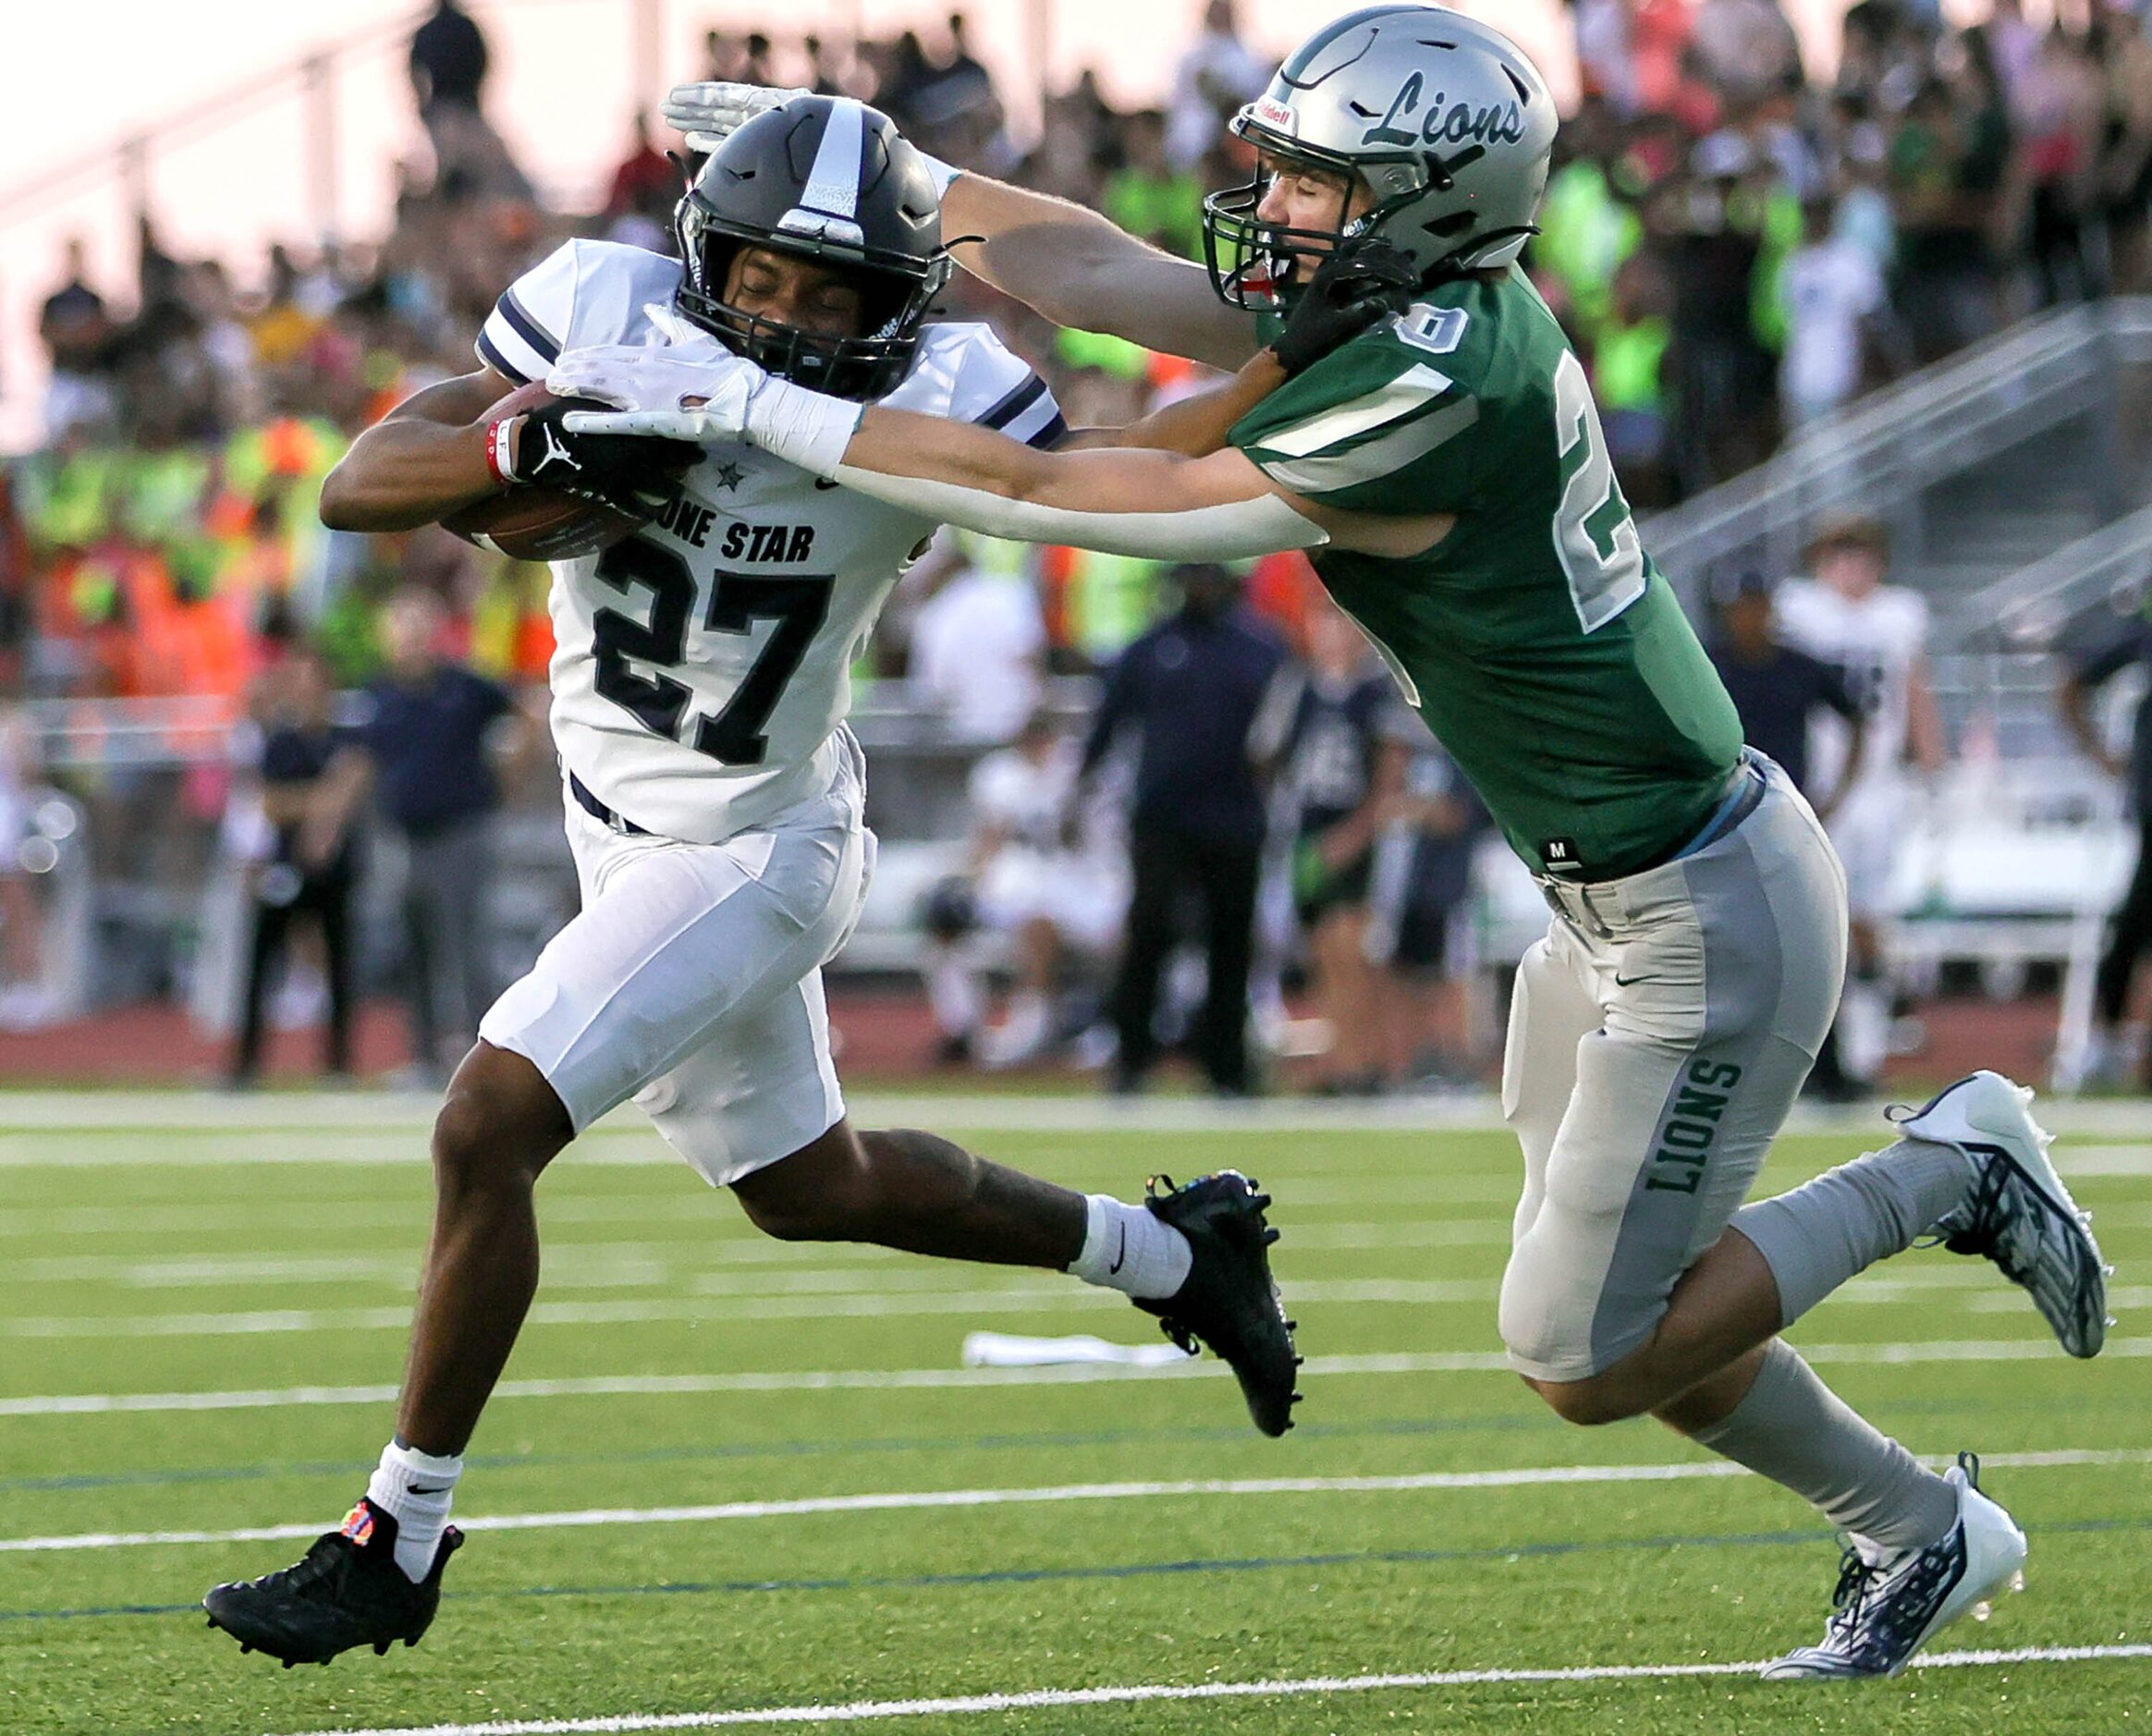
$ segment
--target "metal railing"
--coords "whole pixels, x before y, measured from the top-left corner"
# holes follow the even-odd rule
[[[1804,434],[1767,463],[1649,520],[1646,543],[1671,581],[1689,593],[1737,566],[1782,572],[1796,568],[1805,538],[1818,517],[1839,510],[1873,509],[1891,522],[1902,556],[1917,563],[1926,546],[1922,492],[2074,418],[2090,414],[2113,438],[2088,483],[2101,518],[2112,518],[2129,507],[2120,407],[2123,370],[2152,362],[2152,298],[2135,297],[2059,310],[2029,319],[1860,402]]]
[[[49,772],[68,772],[176,768],[226,761],[238,709],[234,702],[220,695],[177,695],[138,698],[44,699],[28,702],[23,709],[37,739],[38,762]]]
[[[152,153],[218,132],[297,92],[305,97],[308,182],[319,235],[328,238],[337,233],[336,206],[338,127],[335,101],[336,76],[360,55],[384,51],[406,42],[432,9],[424,7],[376,21],[365,30],[317,43],[300,55],[236,82],[210,97],[174,111],[130,132],[114,147],[104,145],[31,175],[0,191],[0,228],[10,226],[115,177],[128,192],[128,208],[145,210]]]
[[[1992,641],[2006,646],[2041,646],[2051,642],[2067,623],[2094,607],[2114,601],[2133,603],[2152,578],[2152,504],[2148,504],[1966,597],[1956,608],[1965,623],[1967,641]]]

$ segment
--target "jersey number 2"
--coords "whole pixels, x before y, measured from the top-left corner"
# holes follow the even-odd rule
[[[689,687],[661,672],[685,661],[687,633],[697,594],[696,576],[681,557],[661,546],[632,537],[613,545],[599,559],[595,575],[622,593],[645,589],[652,597],[648,624],[613,609],[598,609],[593,619],[596,691],[632,713],[651,732],[679,740],[691,695]],[[706,630],[748,634],[757,620],[775,620],[776,629],[720,713],[696,721],[689,745],[728,765],[761,765],[767,752],[766,725],[827,614],[834,581],[826,576],[773,576],[717,573],[703,623]],[[659,671],[646,676],[631,666],[630,659]]]
[[[1614,472],[1583,365],[1572,351],[1564,350],[1553,378],[1563,490],[1552,522],[1555,551],[1568,579],[1574,608],[1583,630],[1589,633],[1612,619],[1645,592],[1646,581],[1641,541]]]

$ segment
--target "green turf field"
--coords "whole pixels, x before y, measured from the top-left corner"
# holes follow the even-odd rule
[[[2152,1728],[2152,1337],[2134,1336],[2152,1234],[2152,1151],[2114,1118],[2058,1149],[2119,1270],[2109,1352],[2090,1366],[2063,1357],[2025,1300],[1983,1264],[1914,1253],[1856,1282],[1793,1335],[1847,1398],[1926,1455],[1972,1447],[2032,1540],[2028,1591],[1936,1649],[2097,1653],[1964,1663],[1852,1688],[1766,1686],[1730,1669],[1817,1635],[1838,1558],[1804,1507],[1647,1424],[1568,1429],[1500,1369],[1493,1317],[1518,1159],[1496,1131],[1313,1126],[1161,1131],[1065,1105],[1057,1129],[1017,1131],[997,1106],[948,1103],[938,1119],[987,1152],[1080,1186],[1133,1191],[1147,1172],[1243,1167],[1276,1192],[1279,1268],[1310,1358],[1302,1426],[1280,1443],[1257,1437],[1215,1363],[1155,1374],[961,1370],[965,1332],[1155,1334],[1126,1304],[1060,1278],[765,1241],[632,1122],[614,1122],[558,1161],[540,1190],[548,1260],[538,1309],[473,1450],[458,1512],[472,1532],[423,1646],[286,1672],[204,1628],[194,1604],[209,1583],[285,1564],[353,1501],[385,1435],[429,1199],[422,1122],[351,1099],[166,1100],[146,1111],[96,1097],[0,1119],[0,1730],[10,1735],[836,1727],[831,1712],[900,1732],[1817,1731],[2114,1732]],[[1766,1182],[1774,1190],[1858,1150],[1869,1128],[1789,1139]],[[1181,1691],[1075,1701],[1077,1690]]]

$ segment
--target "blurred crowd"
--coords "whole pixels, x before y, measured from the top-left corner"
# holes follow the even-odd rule
[[[2152,287],[2152,43],[2142,11],[2108,0],[2035,23],[2015,0],[1997,0],[1987,21],[1959,29],[1929,0],[1858,0],[1845,14],[1835,78],[1809,77],[1789,20],[1770,0],[1571,0],[1584,97],[1560,134],[1533,269],[1589,362],[1618,466],[1635,503],[1662,505],[1757,462],[1778,443],[1878,383],[1939,359],[2039,307]]]
[[[569,234],[667,249],[680,172],[642,117],[631,121],[599,210],[550,209],[487,116],[488,43],[455,0],[441,0],[409,47],[417,131],[386,235],[304,251],[277,246],[252,270],[174,253],[145,217],[134,281],[96,285],[73,250],[40,320],[51,368],[43,445],[0,465],[0,697],[57,704],[103,698],[186,700],[191,727],[221,719],[244,752],[175,774],[163,805],[231,852],[234,803],[263,808],[263,743],[311,703],[310,658],[333,690],[380,688],[423,597],[427,655],[501,691],[501,715],[528,710],[551,653],[545,575],[429,529],[394,537],[329,533],[315,516],[320,481],[357,433],[418,387],[471,366],[469,340],[502,287]],[[1589,363],[1619,469],[1638,505],[1666,504],[1742,468],[1877,382],[1946,354],[2035,306],[2147,286],[2152,156],[2152,42],[2139,15],[2103,2],[2049,29],[2002,0],[1984,25],[1952,28],[1924,0],[1860,0],[1847,15],[1835,79],[1810,78],[1777,0],[1573,0],[1582,104],[1564,127],[1530,271]],[[1327,1089],[1449,1072],[1469,1043],[1441,969],[1481,817],[1415,722],[1374,701],[1380,670],[1344,642],[1302,558],[1278,556],[1231,576],[1231,617],[1268,646],[1267,702],[1229,854],[1144,835],[1142,771],[1104,776],[1140,649],[1191,626],[1188,581],[1151,562],[948,535],[907,575],[859,672],[867,703],[911,708],[978,752],[976,861],[935,914],[935,1009],[948,1050],[1022,1058],[1070,1027],[1051,996],[1067,955],[1129,942],[1130,957],[1094,979],[1124,1082],[1140,1082],[1153,1031],[1185,1027],[1220,1089],[1234,1089],[1223,996],[1177,989],[1173,935],[1210,925],[1211,975],[1248,982],[1275,1049],[1295,1044],[1276,985],[1307,979],[1320,1003],[1396,1009],[1311,1068]],[[884,41],[710,32],[697,76],[807,86],[874,101],[934,153],[1093,205],[1168,250],[1199,256],[1203,194],[1252,173],[1223,121],[1268,80],[1278,48],[1245,37],[1230,0],[1211,0],[1157,109],[1117,111],[1090,73],[1048,99],[1035,143],[1018,128],[960,15]],[[1048,376],[1072,425],[1119,423],[1201,384],[1192,365],[1102,336],[1056,332],[960,273],[948,312],[989,320]],[[1040,913],[1008,886],[1067,875],[986,863],[1077,849],[1082,806],[1044,809],[1033,785],[1058,777],[1112,801],[1118,866],[1096,910]],[[87,764],[62,779],[91,813],[104,868],[123,876],[169,856],[156,827],[113,821],[143,809],[130,775]],[[1038,709],[1055,677],[1103,677],[1107,701],[1087,745]],[[6,885],[10,839],[0,837],[0,1004],[35,950]],[[1016,997],[990,1022],[978,987],[981,928],[997,927]],[[40,789],[35,730],[0,716],[14,785]],[[1246,903],[1251,941],[1218,956],[1217,932]]]

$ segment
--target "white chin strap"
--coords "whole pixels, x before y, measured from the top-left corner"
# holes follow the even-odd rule
[[[1003,539],[1074,547],[1136,557],[1178,561],[1229,561],[1327,544],[1329,535],[1275,494],[1174,512],[1141,513],[1086,512],[1016,500],[987,491],[945,482],[897,475],[839,464],[829,475],[841,485],[923,517]]]

